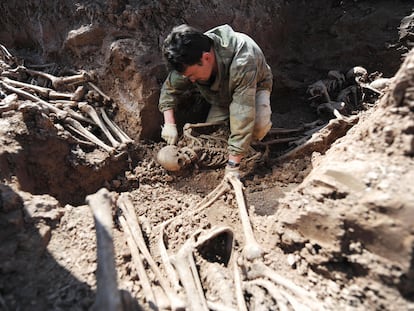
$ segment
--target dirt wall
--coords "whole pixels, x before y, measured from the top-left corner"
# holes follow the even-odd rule
[[[173,26],[183,23],[188,23],[204,30],[220,24],[229,24],[237,30],[251,35],[263,49],[274,74],[273,111],[283,111],[291,109],[292,103],[286,97],[297,97],[295,105],[302,105],[304,88],[317,77],[324,76],[331,69],[343,70],[356,65],[363,65],[370,72],[377,70],[389,76],[395,73],[400,63],[401,54],[407,50],[399,44],[398,28],[403,17],[410,14],[412,7],[411,1],[378,1],[374,3],[367,1],[311,1],[216,1],[83,1],[73,2],[60,0],[55,2],[13,1],[3,2],[0,6],[2,17],[0,21],[0,42],[30,62],[39,64],[51,62],[74,69],[93,69],[98,73],[99,84],[115,101],[119,108],[117,120],[130,136],[137,140],[141,138],[158,139],[162,118],[157,109],[159,90],[167,72],[160,55],[160,45]]]

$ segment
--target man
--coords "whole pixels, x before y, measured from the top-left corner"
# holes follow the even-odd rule
[[[174,28],[164,41],[163,53],[168,65],[170,72],[162,87],[159,103],[159,108],[164,116],[164,125],[160,136],[169,144],[175,144],[178,139],[178,134],[174,112],[180,100],[180,96],[193,86],[197,88],[201,95],[211,106],[206,122],[230,121],[230,135],[228,139],[228,145],[229,157],[225,172],[239,176],[239,164],[253,140],[261,140],[267,133],[271,127],[270,95],[272,88],[272,73],[259,46],[247,35],[235,31],[228,25],[219,26],[204,33],[184,24]]]

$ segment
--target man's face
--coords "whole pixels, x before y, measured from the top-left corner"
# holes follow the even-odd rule
[[[192,83],[199,82],[204,83],[202,82],[207,82],[210,78],[213,71],[214,65],[214,57],[212,57],[211,52],[204,52],[200,61],[202,63],[189,66],[186,69],[183,73],[183,75],[189,79]]]

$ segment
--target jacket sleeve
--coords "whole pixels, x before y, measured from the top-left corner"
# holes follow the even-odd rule
[[[161,89],[158,107],[161,112],[171,109],[175,109],[180,100],[180,96],[192,86],[191,82],[176,71],[171,71],[164,82]]]

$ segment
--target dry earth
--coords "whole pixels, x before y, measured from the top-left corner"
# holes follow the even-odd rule
[[[73,4],[64,1],[37,6],[29,0],[19,5],[12,1],[0,6],[5,13],[13,13],[16,19],[31,15],[30,22],[23,32],[9,14],[2,22],[1,42],[28,65],[56,62],[70,68],[96,70],[99,86],[113,99],[104,105],[114,119],[134,140],[124,152],[112,156],[101,148],[79,144],[61,133],[55,125],[61,121],[34,107],[30,100],[19,98],[14,109],[5,109],[1,101],[0,167],[2,182],[0,189],[0,310],[88,310],[96,300],[97,246],[94,218],[85,198],[103,187],[109,190],[114,203],[121,197],[130,199],[142,229],[145,242],[164,277],[171,277],[162,260],[159,247],[159,236],[162,222],[175,219],[165,227],[163,240],[171,257],[177,254],[184,242],[199,230],[205,233],[218,226],[227,230],[193,252],[206,298],[211,302],[209,309],[226,310],[241,309],[236,296],[238,282],[233,269],[238,267],[243,284],[244,299],[248,310],[295,310],[414,310],[414,159],[414,52],[408,52],[413,40],[413,23],[409,1],[401,1],[391,9],[385,0],[373,6],[364,1],[331,1],[328,9],[325,2],[310,4],[307,11],[315,14],[315,19],[296,25],[295,9],[307,7],[285,1],[269,4],[265,1],[256,3],[257,9],[253,10],[250,2],[237,3],[232,10],[224,10],[232,4],[194,2],[181,12],[187,3],[182,3],[169,10],[165,2],[131,3],[120,1],[96,2],[92,1]],[[180,174],[167,173],[155,160],[156,152],[166,144],[159,140],[160,117],[156,111],[157,94],[165,72],[160,62],[151,50],[173,25],[184,20],[208,29],[214,21],[201,23],[193,16],[199,6],[206,8],[200,19],[214,14],[218,23],[232,23],[261,41],[269,34],[274,34],[275,43],[286,43],[279,51],[267,41],[263,44],[275,73],[274,111],[273,120],[276,127],[292,128],[318,118],[308,105],[290,103],[306,101],[305,86],[323,77],[329,69],[344,69],[361,64],[395,79],[375,103],[354,115],[357,121],[350,125],[334,119],[312,137],[306,148],[288,158],[282,157],[288,150],[288,144],[271,146],[268,160],[254,165],[243,164],[242,183],[254,236],[265,253],[254,260],[247,260],[246,244],[235,191],[229,188],[204,209],[197,209],[223,179],[223,168],[208,169],[191,167]],[[149,261],[144,262],[156,299],[149,296],[142,277],[138,276],[134,252],[130,249],[122,222],[124,215],[119,203],[112,205],[113,238],[118,288],[126,291],[143,310],[162,309],[165,301],[160,289],[160,281],[149,267]],[[367,36],[352,49],[347,41],[358,35],[351,25],[369,27],[386,12],[388,18],[377,37]],[[279,279],[267,283],[252,273],[263,262]],[[324,44],[324,54],[318,55],[314,47],[330,36],[343,38],[340,43],[334,40]],[[56,24],[57,15],[70,16],[69,11],[78,19]],[[309,23],[308,37],[298,28]],[[231,252],[227,248],[230,231],[233,235]],[[59,25],[60,34],[53,37],[53,25]],[[308,44],[313,40],[312,48],[307,49],[299,43]],[[43,24],[43,36],[35,29]],[[290,26],[279,30],[283,20]],[[321,30],[329,22],[331,26],[327,32]],[[274,21],[268,28],[264,26],[268,20]],[[5,95],[13,92],[0,88]]]

